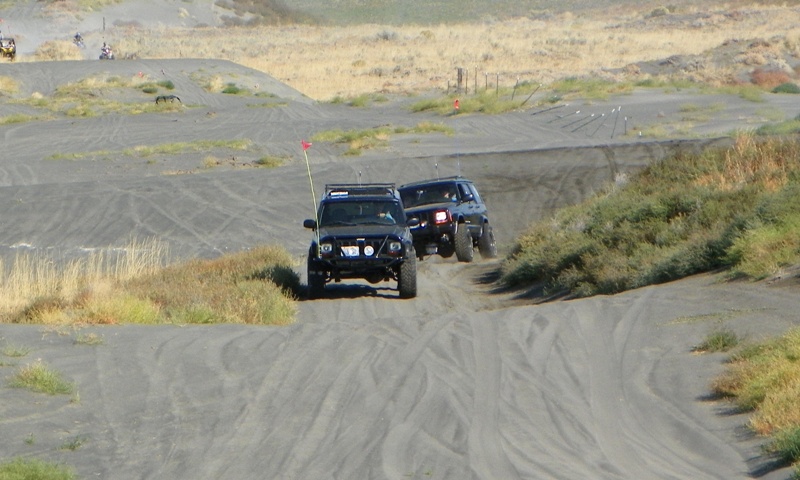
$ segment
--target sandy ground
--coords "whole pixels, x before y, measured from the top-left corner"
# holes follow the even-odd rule
[[[324,300],[301,301],[297,323],[289,327],[203,326],[53,328],[0,324],[0,344],[31,349],[24,358],[0,357],[0,458],[35,457],[74,466],[81,478],[487,479],[786,478],[790,474],[759,455],[762,440],[747,434],[745,416],[732,414],[727,403],[708,399],[708,382],[723,369],[724,355],[696,355],[690,349],[721,323],[751,338],[780,333],[797,322],[797,288],[787,283],[723,283],[712,274],[613,296],[536,304],[525,292],[505,292],[492,282],[498,261],[467,264],[430,257],[419,264],[419,297],[400,301],[392,284],[338,284]],[[741,99],[643,93],[579,106],[585,116],[620,111],[640,123],[676,122],[682,102],[725,102],[699,141],[646,141],[624,130],[620,118],[577,129],[577,106],[493,116],[410,114],[401,98],[367,108],[317,104],[266,76],[224,61],[182,59],[171,61],[61,62],[2,65],[2,74],[21,79],[26,96],[97,72],[171,79],[185,107],[177,113],[61,119],[0,126],[3,141],[0,165],[0,253],[7,260],[24,248],[70,258],[90,249],[126,246],[131,238],[157,237],[168,243],[173,258],[209,257],[266,243],[279,243],[301,259],[311,235],[301,224],[313,208],[300,141],[319,131],[439,121],[454,127],[455,135],[394,136],[388,147],[356,157],[341,156],[342,146],[316,143],[308,152],[317,192],[329,181],[405,181],[460,173],[473,179],[487,200],[502,254],[525,226],[678,149],[727,144],[714,136],[759,124],[757,110],[767,106],[795,116],[785,96],[769,96],[765,104],[752,105]],[[121,155],[124,148],[195,140],[248,138],[261,150],[233,153],[229,161],[204,169],[205,152],[147,159]],[[16,367],[40,358],[76,384],[79,398],[36,394],[6,386]],[[192,74],[212,71],[255,84],[275,97],[234,96],[206,93],[192,79]],[[248,166],[263,153],[290,156],[284,166],[270,169]],[[52,160],[52,154],[110,151],[97,160]],[[0,104],[0,116],[25,111],[27,107],[7,102]],[[78,334],[101,335],[101,345],[76,344]]]

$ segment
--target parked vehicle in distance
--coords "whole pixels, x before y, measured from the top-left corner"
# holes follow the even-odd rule
[[[404,205],[406,216],[415,224],[411,229],[415,249],[419,259],[436,254],[449,259],[454,253],[460,262],[471,262],[474,257],[474,250],[476,246],[483,258],[495,258],[497,254],[496,242],[486,206],[473,182],[461,176],[454,176],[414,182],[400,186],[399,191]]]
[[[417,293],[416,254],[414,250],[413,240],[399,194],[394,184],[386,183],[365,184],[330,184],[325,186],[325,193],[319,204],[316,219],[305,219],[303,226],[312,230],[314,234],[309,250],[307,268],[309,299],[323,296],[326,284],[347,279],[364,279],[371,283],[395,280],[400,298],[413,298]]]

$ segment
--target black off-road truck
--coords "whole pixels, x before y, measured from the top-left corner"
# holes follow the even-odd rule
[[[404,205],[406,216],[415,224],[412,228],[413,242],[418,258],[435,254],[448,258],[455,254],[460,262],[471,262],[474,257],[474,250],[476,246],[483,258],[496,258],[497,251],[493,229],[489,222],[487,207],[481,198],[473,182],[463,177],[451,177],[421,181],[402,185],[399,189]]]
[[[394,184],[327,184],[324,196],[319,204],[316,219],[306,219],[302,224],[315,232],[308,254],[308,298],[318,298],[324,294],[325,285],[330,282],[339,282],[344,279],[364,279],[372,283],[395,280],[400,298],[413,298],[417,293],[416,255],[410,231],[399,194]]]

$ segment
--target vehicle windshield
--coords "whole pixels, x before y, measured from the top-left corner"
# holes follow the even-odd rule
[[[417,206],[447,202],[458,202],[457,190],[454,184],[438,184],[436,185],[429,185],[417,187],[410,187],[400,190],[400,194],[405,208],[412,208]]]
[[[393,225],[405,221],[402,209],[397,201],[384,201],[380,200],[372,201],[358,200],[360,201],[339,201],[323,204],[319,213],[320,227],[372,224]]]

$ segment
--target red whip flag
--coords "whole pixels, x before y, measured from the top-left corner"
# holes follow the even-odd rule
[[[307,150],[312,146],[312,142],[306,142],[305,140],[301,140],[301,144],[306,163],[310,187],[312,195],[313,209],[315,218],[318,224],[319,222],[316,199],[313,185],[313,181],[308,158]],[[319,230],[315,228],[317,235],[317,246],[319,246]]]

